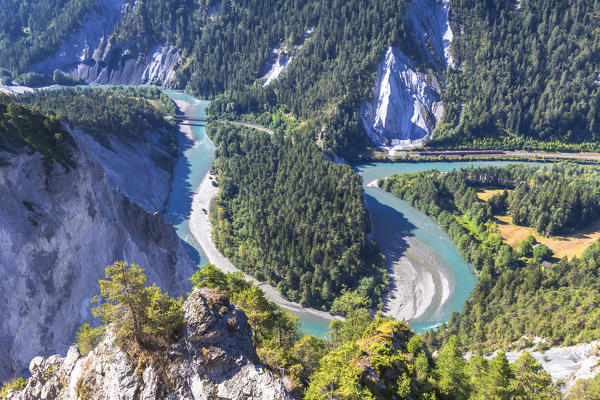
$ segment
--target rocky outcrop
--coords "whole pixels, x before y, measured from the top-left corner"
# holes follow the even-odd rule
[[[304,43],[310,36],[314,28],[309,28],[304,32],[302,40],[299,44],[294,46],[290,49],[285,48],[282,41],[279,42],[272,51],[269,61],[267,63],[264,74],[261,79],[265,79],[263,86],[267,86],[279,77],[285,70],[292,61]]]
[[[140,85],[151,84],[164,87],[169,86],[175,76],[175,70],[181,57],[181,52],[168,45],[155,45],[146,56],[130,49],[124,44],[109,44],[102,54],[91,59],[85,60],[77,65],[77,69],[70,73],[90,84],[125,84]]]
[[[424,60],[429,60],[430,62],[438,72],[443,72],[447,66],[455,66],[450,49],[450,46],[453,39],[453,33],[450,27],[449,18],[450,0],[412,0],[405,18],[410,26],[410,32],[413,39]]]
[[[143,369],[128,361],[126,354],[115,345],[109,336],[86,356],[82,356],[76,346],[71,347],[64,358],[57,355],[47,358],[37,357],[32,360],[29,368],[31,376],[25,389],[19,392],[9,392],[8,399],[18,400],[41,399],[148,399],[245,399],[284,400],[292,398],[285,389],[283,383],[259,365],[251,338],[251,330],[245,315],[227,300],[224,295],[206,290],[195,289],[184,305],[186,323],[183,338],[169,348],[163,367],[171,382],[164,384],[156,365],[150,365]]]
[[[39,154],[0,152],[0,293],[0,381],[21,373],[33,356],[65,351],[74,339],[76,330],[82,322],[90,320],[90,300],[97,292],[97,280],[103,277],[105,266],[117,260],[123,260],[144,266],[150,282],[155,282],[174,296],[184,294],[189,288],[187,279],[195,269],[173,228],[157,213],[169,192],[170,174],[151,161],[151,143],[135,145],[135,149],[115,140],[113,150],[102,149],[82,132],[72,132],[79,148],[73,151],[78,167],[69,169],[54,162],[48,162]]]
[[[87,83],[94,84],[130,84],[134,85],[151,84],[162,86],[168,86],[175,76],[175,69],[181,57],[181,52],[170,46],[158,44],[144,53],[138,52],[134,43],[119,43],[114,40],[113,33],[116,25],[130,9],[127,0],[99,0],[85,18],[80,29],[62,44],[55,54],[32,66],[31,71],[47,74],[52,74],[56,69],[81,79]]]
[[[82,22],[81,27],[62,44],[56,53],[37,63],[31,67],[31,71],[42,73],[52,73],[56,68],[67,73],[74,73],[77,69],[79,64],[93,60],[95,54],[100,47],[105,45],[108,41],[113,32],[115,27],[128,10],[127,0],[98,0],[96,4],[86,16]]]
[[[171,168],[167,168],[174,161],[165,146],[160,132],[147,132],[144,141],[138,141],[129,144],[122,141],[115,135],[105,135],[109,146],[102,145],[92,137],[76,128],[72,133],[76,143],[80,150],[102,165],[109,186],[117,189],[147,211],[152,213],[162,211],[170,195]]]
[[[569,391],[575,384],[577,380],[591,378],[600,373],[600,341],[595,341],[566,347],[555,347],[540,351],[536,351],[535,347],[527,349],[532,355],[552,377],[555,381],[561,379],[564,383],[561,389],[565,392]],[[515,362],[521,355],[523,351],[514,351],[512,352],[507,352],[506,356],[509,362]],[[497,352],[487,357],[489,358],[495,356]]]
[[[389,48],[377,71],[373,100],[363,104],[361,111],[361,116],[365,129],[373,142],[380,147],[391,151],[400,148],[421,143],[424,138],[432,132],[443,111],[440,94],[440,87],[435,77],[428,77],[421,73],[415,71],[415,67],[402,51],[396,48]]]
[[[412,0],[405,18],[406,24],[422,61],[431,67],[435,74],[426,74],[418,69],[415,63],[411,60],[398,48],[389,48],[379,66],[377,73],[372,100],[364,103],[361,109],[361,116],[365,130],[377,147],[393,152],[403,148],[421,144],[423,140],[432,133],[443,112],[443,106],[441,99],[443,73],[447,66],[454,66],[450,48],[453,35],[448,21],[449,9],[449,0]]]

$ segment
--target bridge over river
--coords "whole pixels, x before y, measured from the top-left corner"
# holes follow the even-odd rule
[[[192,122],[206,122],[209,120],[206,118],[196,117],[184,115],[170,115],[165,117],[166,119],[170,119],[174,121],[183,122],[183,121]]]

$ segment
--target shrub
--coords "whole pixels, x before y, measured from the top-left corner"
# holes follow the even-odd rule
[[[101,341],[103,337],[104,327],[92,328],[89,323],[85,323],[81,325],[76,335],[77,339],[77,344],[79,348],[81,354],[85,356],[98,345]]]
[[[13,390],[17,390],[15,391],[21,390],[25,388],[27,384],[27,380],[26,380],[22,378],[16,378],[9,382],[5,382],[0,389],[0,398],[5,398],[8,393],[8,391]]]

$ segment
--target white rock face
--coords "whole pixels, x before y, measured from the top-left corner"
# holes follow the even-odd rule
[[[0,85],[0,92],[15,95],[32,92],[34,92],[36,89],[24,86],[12,86],[1,84]]]
[[[107,43],[110,36],[113,32],[116,25],[127,11],[126,0],[98,0],[96,4],[86,16],[82,22],[81,28],[62,44],[55,54],[32,66],[32,71],[43,73],[52,73],[56,68],[67,73],[72,73],[77,70],[79,63],[93,59],[95,53],[102,43]]]
[[[545,370],[551,375],[554,380],[562,379],[566,383],[562,391],[569,391],[578,379],[585,379],[592,378],[600,372],[600,341],[594,341],[573,346],[565,347],[554,347],[542,352],[529,350],[532,356],[537,359]],[[514,362],[519,358],[522,352],[507,352],[506,356],[509,362]]]
[[[443,113],[443,105],[441,101],[441,88],[436,78],[417,71],[415,64],[399,49],[390,47],[379,65],[375,83],[373,100],[364,103],[361,109],[361,117],[366,131],[377,147],[387,150],[392,154],[404,148],[420,144],[432,132]],[[453,36],[448,20],[449,0],[412,0],[405,18],[422,59],[427,61],[441,77],[447,66],[454,66],[450,48]],[[435,55],[430,54],[430,46],[434,49]]]
[[[32,66],[31,71],[50,74],[57,69],[81,79],[90,84],[132,84],[136,85],[151,84],[166,87],[171,83],[175,75],[175,71],[182,54],[169,45],[156,45],[143,55],[128,51],[128,43],[116,43],[111,39],[115,26],[129,9],[126,0],[99,0],[84,20],[81,28],[62,44],[55,54]]]
[[[407,13],[406,18],[411,27],[411,33],[415,39],[415,42],[419,47],[424,59],[429,59],[439,72],[443,72],[447,66],[454,66],[453,60],[450,50],[450,46],[453,39],[453,34],[450,27],[449,18],[450,0],[412,0]],[[429,45],[433,47],[436,56],[432,56],[429,49]]]
[[[90,300],[98,292],[97,281],[104,276],[104,268],[116,260],[123,260],[144,266],[150,283],[154,282],[173,295],[182,295],[189,289],[188,279],[195,269],[175,232],[156,211],[162,208],[170,189],[169,173],[150,162],[149,144],[129,149],[115,141],[116,153],[100,148],[81,132],[74,132],[74,137],[80,148],[74,152],[78,167],[68,170],[57,164],[49,165],[40,154],[12,153],[0,152],[0,283],[0,381],[21,374],[33,356],[65,351],[75,338],[75,332],[80,324],[91,319]]]
[[[71,74],[91,84],[123,84],[142,85],[151,84],[163,87],[169,86],[175,76],[175,70],[181,57],[181,52],[170,46],[162,45],[156,45],[150,50],[148,55],[143,56],[139,62],[139,54],[130,53],[126,48],[126,44],[109,44],[102,54],[84,62],[78,64],[76,71],[71,71]]]
[[[186,324],[183,337],[168,350],[166,370],[171,383],[168,387],[162,382],[154,366],[148,366],[141,372],[128,362],[126,356],[114,343],[109,336],[86,356],[82,358],[76,345],[70,348],[65,358],[55,355],[45,359],[38,357],[32,359],[29,368],[31,376],[26,388],[19,392],[9,392],[8,399],[18,400],[49,399],[76,400],[82,398],[78,392],[85,390],[86,398],[95,399],[193,399],[198,400],[225,399],[288,400],[293,398],[286,390],[283,383],[260,365],[253,347],[250,328],[245,315],[220,294],[204,290],[195,289],[185,304],[184,309]]]
[[[79,148],[99,162],[103,166],[108,183],[111,187],[116,188],[122,193],[151,213],[162,211],[168,199],[170,189],[171,173],[166,169],[160,168],[154,160],[161,158],[168,160],[171,156],[159,146],[160,134],[156,133],[147,133],[147,141],[130,144],[126,144],[112,136],[108,137],[111,149],[103,146],[90,136],[76,128],[72,133]]]
[[[265,69],[265,73],[261,79],[265,79],[263,86],[267,86],[281,75],[292,61],[304,43],[310,36],[314,28],[309,28],[304,32],[302,42],[294,47],[290,50],[283,49],[283,43],[281,40],[273,50],[269,61]]]
[[[264,76],[265,80],[262,86],[267,86],[273,81],[277,79],[280,75],[286,68],[288,64],[294,57],[294,55],[289,56],[282,48],[282,44],[280,41],[277,46],[272,50],[271,61],[270,60],[271,65]]]
[[[365,129],[375,144],[390,151],[407,146],[418,144],[433,130],[436,121],[441,117],[443,110],[437,83],[433,77],[431,86],[423,74],[415,71],[412,63],[401,50],[394,48],[389,48],[378,69],[373,101],[364,104],[361,110],[361,116]]]

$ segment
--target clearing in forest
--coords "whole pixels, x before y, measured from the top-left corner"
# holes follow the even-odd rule
[[[584,228],[570,235],[546,237],[537,233],[535,229],[529,227],[516,225],[512,223],[512,217],[508,215],[497,215],[493,217],[497,223],[499,231],[505,242],[518,251],[519,243],[524,240],[530,235],[534,236],[538,242],[547,245],[554,253],[556,258],[561,258],[565,256],[571,259],[575,256],[580,256],[584,250],[595,242],[600,238],[600,218]],[[486,201],[495,194],[504,191],[501,189],[486,189],[478,192],[477,195],[482,201]]]

